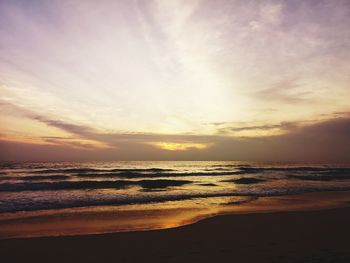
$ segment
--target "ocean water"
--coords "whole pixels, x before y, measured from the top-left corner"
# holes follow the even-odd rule
[[[187,206],[189,202],[194,201],[198,204],[208,205],[215,204],[224,205],[228,202],[232,205],[239,205],[243,202],[251,202],[261,197],[272,196],[279,196],[312,192],[341,191],[350,190],[350,166],[306,164],[275,163],[230,162],[144,162],[87,162],[83,163],[53,162],[49,163],[27,162],[4,162],[0,164],[0,215],[17,214],[21,216],[25,212],[80,208],[95,208],[109,206],[120,207],[137,204],[148,205],[160,209],[172,203],[178,206]]]

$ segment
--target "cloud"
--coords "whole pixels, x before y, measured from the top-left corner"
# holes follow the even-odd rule
[[[0,108],[2,112],[9,115],[23,117],[31,119],[42,123],[48,126],[57,128],[72,134],[78,135],[84,137],[89,137],[89,135],[96,133],[96,130],[87,126],[69,123],[61,120],[56,120],[48,117],[44,115],[39,114],[31,110],[0,99]],[[55,138],[50,138],[53,139]]]
[[[73,124],[65,121],[53,119],[47,116],[39,114],[33,111],[6,101],[0,101],[0,109],[10,115],[13,115],[22,118],[28,118],[32,120],[40,122],[50,127],[54,127],[84,139],[95,141],[99,142],[110,147],[119,147],[126,144],[130,145],[133,144],[145,144],[161,142],[169,142],[177,144],[184,143],[208,143],[208,136],[194,135],[171,135],[163,134],[141,133],[107,133],[101,132],[89,126],[83,125]],[[41,138],[48,142],[59,144],[67,144],[69,140],[74,139],[70,137],[65,138],[54,136],[42,136]],[[89,146],[89,143],[70,142],[73,145]]]
[[[261,9],[260,7],[260,12],[259,16],[262,24],[263,23],[264,23],[272,25],[277,25],[281,22],[282,12],[282,8],[283,6],[281,1],[274,1],[274,3],[272,2],[268,2],[262,5]]]
[[[287,131],[294,128],[298,126],[298,123],[294,122],[283,122],[279,124],[253,125],[255,126],[242,126],[238,127],[232,126],[225,127],[218,130],[219,133],[240,132],[245,131],[253,131],[258,130],[267,131],[275,129],[278,129],[283,131]]]
[[[307,90],[306,90],[299,86],[296,79],[283,79],[285,80],[278,81],[272,84],[271,87],[265,88],[261,90],[254,92],[255,97],[261,100],[278,101],[292,104],[306,102],[311,102],[313,93]]]
[[[270,112],[269,116],[277,122],[302,119],[305,112],[315,115],[327,112],[346,110],[347,105],[349,76],[349,7],[348,1],[308,1],[281,1],[277,0],[255,1],[200,0],[190,1],[149,1],[88,1],[63,4],[59,1],[51,1],[45,4],[35,1],[0,1],[0,84],[9,88],[1,88],[2,95],[24,105],[34,106],[41,112],[53,112],[57,120],[64,120],[66,116],[105,131],[109,130],[162,133],[183,133],[204,130],[200,123],[207,122],[247,121],[254,122],[257,109],[278,108],[283,112]],[[73,132],[81,127],[63,127]],[[66,124],[57,122],[52,125],[61,126]],[[285,119],[284,110],[290,119]]]
[[[227,127],[234,131],[258,129],[284,129],[286,133],[279,135],[271,136],[242,138],[224,135],[198,135],[184,134],[180,135],[137,133],[101,133],[90,127],[72,124],[55,120],[18,108],[14,114],[19,114],[19,112],[25,116],[71,133],[89,140],[93,140],[111,146],[107,148],[94,148],[87,145],[81,148],[66,144],[62,138],[49,137],[44,139],[54,141],[56,145],[41,145],[0,140],[0,160],[49,160],[142,160],[242,160],[265,161],[287,161],[338,162],[350,162],[350,117],[339,117],[311,123],[303,123],[283,122],[279,124],[241,127]],[[152,142],[188,143],[210,145],[202,148],[190,147],[184,151],[169,151],[152,146]],[[6,107],[13,107],[8,104]],[[347,116],[344,111],[343,116]]]

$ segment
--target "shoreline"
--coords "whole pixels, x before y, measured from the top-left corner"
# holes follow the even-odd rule
[[[331,262],[344,263],[350,261],[350,246],[348,239],[350,232],[350,227],[348,223],[350,219],[350,207],[311,211],[293,211],[224,215],[207,218],[196,223],[174,228],[146,231],[126,232],[73,236],[26,238],[0,240],[0,248],[1,258],[9,262],[103,262],[107,261],[130,262],[211,262],[215,261],[220,262],[229,260],[237,262]]]
[[[81,212],[69,214],[64,211],[57,211],[53,214],[47,213],[43,210],[44,215],[20,218],[0,219],[0,240],[7,240],[24,238],[28,239],[46,237],[81,237],[93,235],[101,235],[118,233],[143,232],[176,228],[195,224],[204,220],[217,217],[229,215],[260,214],[286,212],[317,211],[345,208],[350,207],[350,191],[338,191],[336,192],[316,192],[310,193],[268,197],[262,197],[250,202],[246,202],[230,204],[209,210],[203,210],[194,211],[190,209],[170,209],[165,211],[155,210],[138,210],[114,211],[112,207],[108,207],[104,210]],[[128,222],[138,217],[138,222]],[[139,216],[147,212],[147,217]],[[135,225],[141,221],[143,223],[139,225]],[[126,221],[126,225],[117,225],[125,223]],[[30,234],[25,235],[26,231]],[[125,211],[125,215],[121,213]],[[76,230],[74,226],[78,227]]]

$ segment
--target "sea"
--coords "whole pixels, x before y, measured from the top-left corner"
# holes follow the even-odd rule
[[[109,222],[106,227],[97,227],[93,230],[76,232],[85,233],[124,231],[168,227],[180,225],[190,218],[198,218],[201,214],[194,211],[210,210],[213,215],[223,207],[238,207],[263,198],[296,195],[319,192],[319,193],[346,191],[350,191],[350,165],[340,165],[300,163],[268,163],[225,161],[119,161],[115,162],[0,162],[0,225],[12,226],[11,230],[1,233],[7,238],[16,228],[17,221],[21,224],[30,224],[25,219],[37,220],[38,224],[33,233],[29,232],[23,236],[40,236],[45,234],[40,228],[44,216],[59,214],[61,219],[63,214],[80,214],[93,213],[96,221],[96,215],[100,215],[98,220],[103,220],[106,211],[115,211],[108,215]],[[117,220],[125,216],[125,211],[133,211],[133,220],[138,219],[135,225],[122,223]],[[54,230],[47,228],[46,234],[65,235],[68,230],[56,225]],[[183,217],[179,216],[184,211],[192,216]],[[146,225],[151,217],[153,225]],[[165,217],[168,223],[160,224]],[[12,236],[21,236],[17,233]]]

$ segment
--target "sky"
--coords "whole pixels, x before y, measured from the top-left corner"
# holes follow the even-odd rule
[[[0,0],[0,160],[229,160],[350,162],[350,2],[346,0],[217,0],[158,0],[80,1]]]

